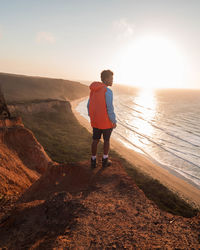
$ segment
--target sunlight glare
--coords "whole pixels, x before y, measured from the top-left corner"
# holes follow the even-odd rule
[[[116,72],[116,77],[119,82],[123,84],[133,85],[141,87],[150,88],[154,88],[156,87],[161,88],[174,87],[176,88],[183,87],[184,73],[184,65],[185,61],[183,56],[175,45],[169,40],[161,37],[151,36],[146,36],[131,42],[131,43],[125,47],[123,47],[115,59],[115,65],[114,69]]]
[[[153,127],[151,126],[151,122],[152,122],[156,114],[156,100],[154,90],[150,89],[140,89],[138,94],[134,99],[135,106],[137,103],[137,110],[142,113],[140,118],[135,120],[132,122],[138,127],[138,131],[151,137],[153,133]]]

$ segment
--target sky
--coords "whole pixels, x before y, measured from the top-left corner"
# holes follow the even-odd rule
[[[89,81],[100,80],[100,74],[103,69],[111,69],[114,73],[114,82],[122,84],[129,84],[134,86],[153,87],[200,88],[200,73],[199,69],[200,61],[200,0],[93,0],[0,0],[0,72],[69,79],[70,80]]]

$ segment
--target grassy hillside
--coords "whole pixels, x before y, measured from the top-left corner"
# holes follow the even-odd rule
[[[10,74],[0,73],[0,83],[7,103],[10,103],[14,101],[19,101],[24,100],[22,101],[37,99],[45,99],[49,98],[54,99],[65,100],[65,98],[72,100],[77,99],[81,97],[89,95],[89,88],[85,85],[78,82],[60,79],[47,78],[41,77],[34,77],[18,75]]]
[[[32,114],[21,114],[24,125],[28,128],[32,130],[38,140],[43,146],[48,155],[55,161],[60,163],[69,162],[79,162],[87,159],[89,165],[90,159],[91,134],[83,127],[79,123],[76,119],[71,110],[70,104],[66,101],[66,106],[57,107],[57,112],[50,112],[46,113],[44,112]],[[191,206],[177,196],[156,180],[154,180],[140,172],[117,154],[116,152],[110,150],[110,156],[121,161],[127,172],[133,179],[140,189],[141,188],[149,199],[153,200],[158,206],[158,207],[171,213],[181,215],[186,217],[190,217],[196,214],[197,210],[192,208]],[[98,150],[98,158],[102,157],[102,143]]]
[[[71,111],[71,107],[69,102],[66,102],[65,107],[64,105],[56,106],[57,112],[44,112],[29,114],[23,114],[19,112],[17,113],[21,115],[24,124],[27,128],[31,129],[38,140],[43,146],[45,150],[52,160],[60,163],[69,162],[76,162],[88,159],[88,155],[90,154],[90,148],[89,146],[91,137],[87,130],[79,124]]]
[[[76,119],[71,110],[70,103],[67,101],[65,105],[55,106],[56,111],[25,114],[19,113],[25,126],[26,127],[33,131],[34,134],[52,160],[60,163],[69,162],[79,162],[85,160],[90,161],[91,134],[83,127],[79,123]],[[19,102],[24,104],[32,102],[38,103],[44,99],[48,100],[51,99],[65,100],[66,97],[71,100],[86,96],[89,94],[89,87],[79,83],[66,80],[23,76],[0,73],[0,80],[7,103]],[[172,213],[188,217],[195,215],[197,211],[157,181],[147,176],[140,172],[117,154],[117,153],[111,150],[110,156],[121,161],[127,172],[133,179],[138,186],[143,190],[147,197],[155,202],[160,208]],[[100,158],[102,154],[102,143],[98,152]],[[121,88],[120,92],[126,92],[128,88]]]

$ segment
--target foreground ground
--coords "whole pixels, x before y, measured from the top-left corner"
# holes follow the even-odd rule
[[[10,249],[116,249],[150,249],[154,248],[163,249],[199,249],[200,245],[199,233],[200,227],[200,214],[192,218],[185,218],[162,211],[155,204],[147,198],[143,192],[126,173],[121,163],[113,159],[113,166],[103,169],[101,167],[101,163],[99,158],[99,164],[97,169],[91,170],[89,166],[89,162],[84,162],[72,165],[62,164],[53,166],[30,187],[19,200],[15,208],[1,225],[0,233],[1,237],[0,242],[0,246]]]
[[[22,116],[25,127],[15,127],[2,131],[1,152],[1,161],[6,163],[0,172],[2,191],[5,190],[4,196],[0,197],[0,249],[126,249],[150,249],[154,248],[161,249],[200,249],[200,213],[171,192],[160,183],[155,181],[140,173],[121,158],[113,151],[109,152],[114,165],[105,169],[101,169],[101,145],[98,153],[99,163],[97,169],[91,171],[89,159],[91,136],[77,121],[71,111],[69,103],[61,104],[48,112],[31,113]],[[10,189],[10,199],[7,201],[7,193]],[[16,194],[15,187],[21,187]],[[7,175],[4,169],[9,170]]]

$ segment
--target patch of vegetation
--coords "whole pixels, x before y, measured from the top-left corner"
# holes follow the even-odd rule
[[[15,105],[19,104],[23,105],[35,103],[39,103],[43,102],[41,103],[56,101],[60,101],[62,100],[48,98],[46,99],[35,99],[31,100],[19,101],[9,101],[8,100],[7,105]]]
[[[124,159],[122,159],[123,164],[128,175],[131,176],[139,188],[142,189],[145,194],[150,200],[154,201],[157,206],[161,209],[170,213],[186,217],[192,217],[196,215],[200,210],[197,209],[192,207],[192,206],[182,199],[175,193],[170,190],[157,180],[150,177],[150,176],[146,175],[135,168]]]
[[[49,98],[54,99],[65,100],[67,99],[72,100],[80,98],[89,94],[89,87],[79,82],[61,79],[42,77],[38,77],[19,75],[14,74],[0,73],[0,83],[7,103],[19,102],[24,101],[39,99],[47,99]]]
[[[76,162],[88,159],[88,155],[90,155],[90,150],[91,136],[84,127],[79,124],[71,111],[70,105],[67,101],[65,106],[57,106],[57,112],[42,112],[38,113],[28,114],[19,113],[22,118],[23,124],[33,132],[37,139],[42,145],[49,156],[53,160],[60,163],[72,162]]]
[[[57,112],[52,112],[46,113],[44,112],[32,114],[21,114],[22,120],[26,128],[31,129],[38,140],[43,146],[45,150],[51,158],[53,160],[60,163],[69,162],[78,162],[84,160],[89,160],[92,135],[83,127],[79,123],[76,119],[71,110],[71,108],[68,102],[66,102],[66,107],[62,106],[63,107],[57,106]],[[148,176],[141,172],[118,154],[112,150],[110,152],[110,156],[116,158],[121,162],[129,176],[131,176],[139,188],[142,189],[146,196],[154,202],[161,209],[174,214],[189,217],[195,216],[199,210],[195,209],[158,181]],[[102,142],[98,149],[98,154],[102,154]]]

